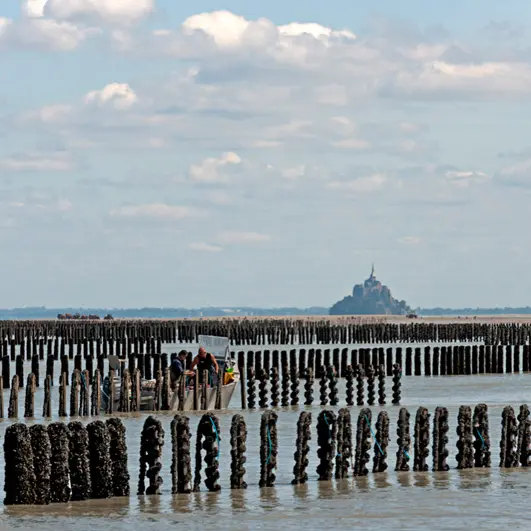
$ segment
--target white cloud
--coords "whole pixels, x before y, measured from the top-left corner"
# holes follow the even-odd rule
[[[63,172],[73,170],[75,165],[69,156],[62,153],[31,153],[27,154],[11,156],[0,159],[0,171],[11,172]]]
[[[287,179],[291,180],[295,180],[305,175],[306,170],[306,166],[303,164],[302,164],[289,168],[283,169],[281,172],[282,176]]]
[[[192,217],[196,217],[202,215],[202,211],[192,207],[184,206],[170,205],[162,203],[147,204],[124,206],[111,210],[110,214],[112,217],[135,218],[149,218],[173,220],[180,220]]]
[[[350,192],[371,192],[382,188],[387,181],[388,180],[386,175],[382,173],[374,173],[374,174],[352,180],[335,180],[328,183],[328,188]]]
[[[100,17],[101,19],[115,23],[123,23],[136,22],[151,13],[154,8],[154,0],[26,0],[26,5],[25,10],[30,16],[37,17],[48,16],[58,19],[69,19],[89,15]]]
[[[24,13],[29,17],[44,17],[44,8],[48,0],[26,0],[22,7]]]
[[[237,165],[241,163],[241,158],[235,153],[231,152],[227,152],[222,154],[219,158],[207,158],[202,163],[190,166],[189,173],[192,179],[198,182],[211,183],[226,183],[230,182],[230,178],[226,175],[220,172],[220,169],[228,165]]]
[[[479,171],[447,171],[445,174],[446,179],[456,186],[462,188],[466,188],[472,184],[484,182],[488,179],[488,175],[483,172]]]
[[[221,233],[217,239],[218,242],[222,244],[248,244],[263,243],[271,240],[271,236],[267,234],[260,233],[254,232],[237,232],[227,231]]]
[[[371,145],[367,140],[356,138],[350,138],[342,140],[336,141],[331,142],[331,146],[339,148],[344,149],[360,150],[364,150],[369,149]]]
[[[195,251],[215,253],[223,251],[223,249],[221,246],[213,245],[201,242],[190,243],[189,248]]]
[[[23,117],[24,120],[35,121],[51,124],[58,124],[63,123],[68,120],[73,110],[73,107],[69,105],[59,104],[45,106],[35,111],[28,111]]]
[[[138,102],[138,97],[132,88],[127,83],[115,83],[117,82],[106,85],[103,89],[89,92],[84,98],[84,102],[87,104],[95,104],[101,107],[110,106],[116,109],[121,110],[128,109]]]
[[[416,245],[420,243],[421,242],[421,238],[414,236],[404,236],[406,237],[399,238],[397,241],[400,243],[408,245]]]
[[[89,38],[101,33],[101,29],[94,27],[81,27],[67,21],[60,21],[52,19],[38,18],[28,18],[16,23],[12,23],[0,22],[0,45],[4,45],[23,48],[38,48],[39,50],[46,49],[54,51],[71,51],[75,49],[83,42]]]
[[[210,202],[217,205],[229,205],[233,203],[233,197],[226,192],[222,190],[211,190],[206,193],[205,199]]]

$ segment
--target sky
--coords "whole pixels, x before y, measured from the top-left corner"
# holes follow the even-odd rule
[[[531,3],[520,0],[449,0],[442,2],[379,0],[301,0],[257,2],[242,0],[180,2],[171,0],[9,0],[0,2],[0,178],[1,307],[29,306],[66,307],[330,306],[369,276],[372,262],[379,279],[413,307],[482,307],[531,305],[531,248],[529,235],[531,187]]]

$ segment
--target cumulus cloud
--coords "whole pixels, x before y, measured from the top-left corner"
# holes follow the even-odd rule
[[[70,22],[43,18],[28,18],[15,23],[7,19],[0,19],[0,47],[5,46],[9,47],[37,49],[46,49],[52,51],[73,51],[83,42],[94,36],[101,34],[101,29],[94,27],[79,26]]]
[[[217,241],[221,244],[254,244],[267,242],[271,240],[271,236],[267,234],[255,232],[243,232],[225,231],[218,236]]]
[[[206,183],[226,183],[230,182],[230,177],[222,173],[220,170],[227,165],[237,165],[241,163],[241,159],[235,152],[227,152],[222,154],[219,158],[210,157],[201,162],[200,164],[192,165],[189,170],[189,174],[194,181]]]
[[[94,104],[101,107],[110,106],[120,110],[128,109],[136,103],[139,102],[137,96],[128,84],[124,83],[110,83],[100,90],[95,90],[88,93],[84,98],[84,104]]]
[[[184,206],[170,205],[162,203],[147,204],[124,206],[113,209],[109,212],[112,217],[131,218],[151,218],[163,220],[180,220],[203,215],[202,211],[192,207]]]
[[[56,19],[69,19],[84,16],[96,16],[104,20],[119,23],[123,23],[136,22],[152,12],[154,8],[154,0],[25,0],[25,12],[32,17],[38,17],[49,16]]]

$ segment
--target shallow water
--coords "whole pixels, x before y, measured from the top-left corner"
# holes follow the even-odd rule
[[[508,527],[515,529],[529,528],[531,518],[527,512],[531,481],[531,469],[502,470],[498,469],[502,406],[509,404],[516,409],[531,396],[531,374],[446,377],[403,377],[402,382],[402,405],[408,407],[413,420],[417,406],[427,406],[432,414],[437,405],[449,407],[450,419],[448,464],[455,468],[456,419],[459,406],[486,402],[489,406],[492,464],[491,470],[452,470],[446,473],[395,473],[397,407],[385,406],[390,416],[389,472],[333,482],[318,482],[315,470],[317,465],[315,424],[320,406],[311,407],[314,423],[310,445],[309,484],[295,487],[291,485],[297,418],[305,406],[278,409],[279,465],[275,489],[258,489],[260,411],[243,412],[248,427],[246,491],[229,490],[230,460],[229,430],[232,414],[240,411],[239,390],[235,393],[231,411],[219,413],[221,426],[220,483],[222,490],[218,493],[201,492],[197,494],[172,496],[170,470],[171,459],[169,430],[172,414],[158,414],[166,431],[162,475],[164,481],[161,497],[136,496],[139,439],[145,415],[121,415],[127,431],[132,496],[128,499],[95,500],[43,507],[0,507],[0,531],[13,529],[68,530],[95,530],[161,529],[168,525],[185,524],[190,529],[270,529],[281,525],[286,531],[303,527],[307,529],[342,529],[359,526],[369,530],[425,529],[452,530],[473,527],[487,531]],[[37,390],[36,409],[40,423],[43,388]],[[340,405],[329,409],[337,410],[344,405],[344,382],[339,381]],[[191,427],[193,436],[201,415],[191,414]],[[53,409],[57,413],[57,387],[53,387]],[[0,440],[10,421],[5,420],[0,423]],[[351,412],[354,427],[360,408],[352,407]],[[23,398],[25,390],[21,390],[19,413],[23,415]],[[0,481],[3,485],[3,454],[0,458]],[[381,408],[371,407],[374,421]],[[387,378],[387,394],[390,395],[391,381]],[[4,391],[5,405],[10,392]],[[318,400],[318,384],[313,395]]]

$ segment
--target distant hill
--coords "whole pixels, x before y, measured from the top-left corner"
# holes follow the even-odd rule
[[[352,294],[335,303],[329,310],[329,315],[404,315],[412,311],[404,300],[399,301],[393,298],[389,288],[376,279],[373,265],[370,277],[365,280],[363,284],[358,284],[354,286]]]

